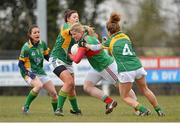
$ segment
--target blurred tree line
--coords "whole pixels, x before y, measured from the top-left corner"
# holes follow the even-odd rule
[[[156,47],[172,47],[173,50],[175,50],[173,47],[179,47],[180,45],[180,13],[173,13],[178,15],[178,30],[172,35],[168,34],[168,29],[164,29],[166,22],[166,18],[160,16],[161,4],[160,0],[144,0],[137,2],[141,12],[138,13],[138,19],[136,23],[129,27],[125,29],[130,36],[136,48],[149,47],[149,48]],[[36,0],[1,0],[0,3],[0,51],[5,50],[19,50],[23,44],[26,40],[26,36],[27,30],[29,26],[36,23],[37,8],[37,4]],[[68,8],[77,10],[80,16],[80,21],[84,24],[92,25],[100,35],[102,27],[97,23],[95,19],[99,16],[97,12],[98,6],[106,0],[90,0],[92,1],[86,0],[47,0],[47,22],[48,44],[51,49],[53,45],[59,32],[59,26],[60,26],[58,22],[62,22],[63,15],[64,11]],[[174,0],[175,3],[180,11],[180,0]],[[125,0],[117,0],[118,2],[122,2],[122,4],[130,4]],[[87,3],[91,7],[91,11],[87,9]],[[147,55],[143,52],[140,52],[139,55]],[[175,52],[177,53],[172,55],[180,55],[180,53],[178,54],[176,50]],[[162,11],[168,11],[167,9]]]

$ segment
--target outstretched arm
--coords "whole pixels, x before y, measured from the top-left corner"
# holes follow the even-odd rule
[[[94,51],[100,50],[103,49],[103,45],[101,44],[92,45],[94,44],[87,44],[86,42],[85,47],[86,47],[91,50]]]

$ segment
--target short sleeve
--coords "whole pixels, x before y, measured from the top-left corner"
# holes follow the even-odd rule
[[[44,55],[48,55],[50,50],[47,45],[44,41],[42,41],[43,45],[44,52],[43,53]]]
[[[28,48],[24,45],[21,50],[19,58],[19,60],[25,61],[28,57],[29,56],[28,53]]]

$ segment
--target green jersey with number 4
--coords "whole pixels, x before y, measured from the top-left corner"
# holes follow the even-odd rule
[[[109,49],[111,53],[115,59],[116,62],[118,66],[118,72],[120,72],[131,71],[136,70],[142,67],[142,65],[139,59],[136,55],[133,49],[132,44],[128,36],[121,32],[119,32],[114,34],[104,43],[104,47],[105,46],[109,47]]]

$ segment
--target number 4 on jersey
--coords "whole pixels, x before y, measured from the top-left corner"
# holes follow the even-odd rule
[[[131,52],[129,47],[128,44],[125,44],[124,48],[123,49],[123,55],[133,55],[133,53]]]

